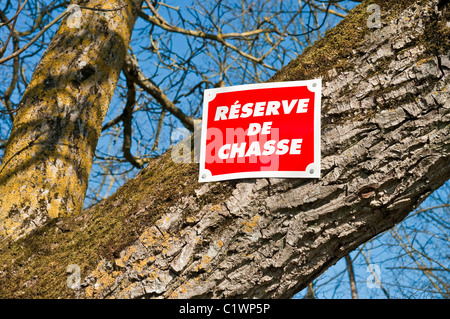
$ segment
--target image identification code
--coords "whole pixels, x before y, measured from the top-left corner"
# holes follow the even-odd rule
[[[266,303],[227,303],[220,307],[212,305],[195,305],[187,303],[185,305],[181,305],[179,309],[179,314],[202,314],[208,316],[208,317],[215,313],[234,314],[267,314],[270,308],[270,305]]]

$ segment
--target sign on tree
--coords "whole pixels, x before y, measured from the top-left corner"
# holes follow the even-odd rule
[[[209,89],[205,90],[203,104],[203,116],[201,140],[199,182],[206,182],[233,179],[270,177],[289,178],[320,178],[320,125],[321,79],[314,80],[255,84]]]

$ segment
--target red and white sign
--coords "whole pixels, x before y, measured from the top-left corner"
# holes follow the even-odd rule
[[[199,182],[206,182],[233,179],[270,177],[287,178],[320,178],[320,118],[321,96],[321,78],[315,80],[254,84],[211,89],[207,89],[204,94],[200,157]]]

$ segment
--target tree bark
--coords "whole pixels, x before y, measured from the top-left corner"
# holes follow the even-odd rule
[[[7,237],[17,238],[42,225],[50,218],[81,213],[90,170],[102,123],[112,97],[124,61],[138,9],[142,0],[129,0],[105,1],[91,0],[89,1],[73,1],[72,4],[79,3],[79,13],[75,11],[64,19],[36,69],[20,103],[6,148],[0,169],[0,239]],[[108,9],[112,11],[98,11],[94,9]]]
[[[0,297],[119,298],[290,298],[328,268],[361,244],[398,223],[430,194],[449,179],[450,139],[449,46],[448,9],[437,1],[385,1],[381,6],[381,29],[367,29],[367,1],[356,7],[346,19],[274,76],[270,81],[283,81],[322,77],[322,170],[320,179],[251,179],[202,184],[198,184],[198,168],[196,164],[178,164],[171,161],[170,151],[150,164],[109,198],[77,217],[58,217],[16,241],[3,241],[0,247]],[[66,269],[75,263],[80,269],[80,285],[68,287]]]

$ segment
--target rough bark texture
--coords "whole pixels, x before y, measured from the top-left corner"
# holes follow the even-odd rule
[[[36,69],[20,103],[0,169],[0,239],[7,237],[17,238],[42,225],[50,218],[81,213],[94,153],[100,133],[102,123],[116,86],[128,46],[137,13],[137,7],[143,1],[120,0],[107,2],[95,0],[72,2],[83,6],[78,17],[76,12],[64,19]],[[113,11],[101,12],[84,8],[114,9]]]
[[[241,298],[288,298],[304,287],[326,269],[359,245],[399,222],[434,190],[441,186],[450,177],[450,120],[449,79],[450,65],[446,8],[439,5],[439,1],[386,1],[382,6],[382,29],[367,30],[367,1],[355,8],[345,20],[275,76],[273,81],[323,77],[322,142],[322,170],[320,179],[273,179],[239,180],[220,183],[198,184],[198,164],[175,164],[168,153],[149,165],[108,199],[77,217],[56,218],[21,239],[2,243],[0,262],[0,297],[121,298]],[[69,264],[78,264],[81,270],[81,285],[76,289],[68,289],[66,269]]]

